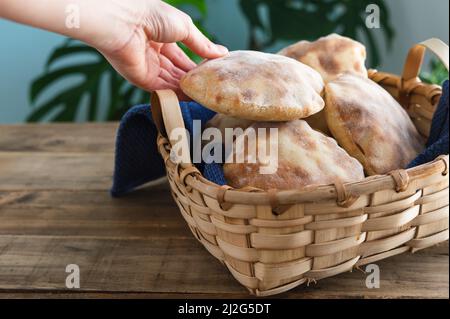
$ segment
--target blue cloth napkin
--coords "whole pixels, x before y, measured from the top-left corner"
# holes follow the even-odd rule
[[[116,144],[115,167],[111,195],[114,197],[119,197],[146,183],[165,176],[165,168],[164,163],[157,149],[156,141],[158,132],[152,118],[151,109],[150,105],[139,105],[132,108],[126,113],[122,119],[117,133]],[[206,122],[214,116],[216,113],[194,102],[180,102],[180,106],[186,129],[189,131],[191,138],[200,132],[194,132],[193,121],[200,120],[203,126]],[[207,164],[203,163],[199,163],[195,165],[202,173],[204,177],[220,185],[226,184],[221,165],[216,163]]]
[[[414,167],[434,160],[437,156],[444,154],[449,154],[449,82],[448,80],[444,82],[442,96],[433,117],[429,138],[426,144],[426,149],[413,160],[408,166],[408,168]]]
[[[157,135],[157,129],[152,120],[150,105],[139,105],[130,109],[124,116],[119,127],[116,142],[115,170],[111,192],[112,197],[118,197],[127,193],[139,186],[164,176],[165,172],[164,162],[158,152],[156,143]],[[407,166],[412,167],[434,160],[437,156],[449,153],[449,111],[448,90],[449,84],[447,80],[443,86],[443,94],[433,118],[429,138],[424,151]],[[200,120],[203,125],[214,116],[214,112],[194,102],[181,102],[180,106],[186,128],[192,139],[194,135],[193,120]],[[221,165],[216,163],[198,163],[197,167],[207,179],[220,185],[226,184]]]

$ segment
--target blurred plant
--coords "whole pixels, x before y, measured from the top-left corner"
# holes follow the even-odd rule
[[[30,99],[33,109],[27,120],[32,122],[45,120],[54,121],[73,121],[77,119],[90,121],[119,120],[130,106],[148,101],[148,93],[131,85],[117,73],[97,51],[77,41],[67,40],[50,55],[43,74],[33,81],[30,90]],[[302,39],[312,40],[324,35],[335,32],[357,39],[362,33],[366,36],[371,59],[371,66],[376,66],[380,60],[380,56],[375,39],[365,24],[365,9],[368,4],[375,4],[379,6],[383,34],[388,44],[391,44],[394,34],[389,19],[389,12],[383,0],[240,0],[240,6],[249,23],[250,31],[249,49],[264,50],[279,40],[295,41]],[[198,18],[194,20],[198,27],[210,37],[203,26],[207,13],[206,0],[165,0],[176,7],[193,6],[198,12]],[[81,77],[80,81],[51,95],[46,100],[42,101],[44,93],[57,82],[67,78]],[[69,63],[65,59],[79,57],[83,55],[90,56],[89,62]],[[108,97],[106,112],[100,114],[103,110],[101,97]],[[189,56],[197,63],[200,59],[182,46]],[[87,104],[86,116],[82,117],[81,108]],[[263,19],[266,12],[268,19]]]
[[[45,120],[60,122],[74,121],[80,117],[79,113],[87,98],[87,111],[84,120],[90,121],[119,120],[131,105],[149,102],[148,93],[130,84],[114,70],[102,55],[98,51],[79,42],[69,39],[53,51],[46,63],[44,73],[32,82],[29,97],[34,109],[26,120],[30,122],[35,122]],[[190,5],[197,9],[200,17],[193,20],[199,28],[208,35],[202,26],[207,10],[205,0],[168,0],[167,2],[178,7]],[[39,98],[55,83],[68,78],[81,76],[81,80],[72,86],[66,87],[43,102],[37,103]],[[66,58],[78,58],[81,54],[89,57],[88,62],[70,64],[68,65],[63,63]],[[108,106],[105,114],[100,114],[100,96],[108,96]],[[182,49],[195,61],[199,63],[201,59],[181,44]],[[105,87],[102,83],[107,83],[107,92],[102,92]]]
[[[442,84],[446,79],[448,79],[448,72],[445,66],[440,60],[436,59],[432,59],[430,62],[430,71],[421,73],[420,77],[422,81],[431,84],[443,85]]]
[[[394,31],[390,23],[390,15],[384,0],[265,0],[240,0],[240,7],[250,23],[250,37],[249,48],[256,50],[263,50],[280,40],[296,41],[300,39],[309,40],[314,40],[322,36],[335,32],[357,40],[362,34],[366,37],[371,60],[369,65],[374,68],[380,64],[380,54],[372,30],[366,27],[366,7],[370,4],[376,4],[380,9],[380,19],[381,29],[389,48],[394,37]]]

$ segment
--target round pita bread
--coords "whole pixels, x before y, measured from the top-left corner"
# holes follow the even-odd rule
[[[324,110],[321,111],[311,116],[303,119],[314,129],[319,131],[328,136],[332,135],[330,131],[325,117]]]
[[[248,186],[256,187],[264,190],[275,189],[298,189],[313,185],[326,185],[338,182],[345,182],[358,181],[364,178],[363,167],[357,160],[349,156],[346,151],[339,147],[336,141],[312,129],[304,120],[295,120],[295,121],[275,123],[271,122],[257,122],[250,126],[243,135],[237,138],[234,144],[234,154],[244,154],[245,161],[241,163],[225,163],[224,168],[225,177],[230,186],[237,188]],[[251,163],[252,156],[248,154],[248,144],[241,142],[252,128],[258,137],[267,144],[270,139],[269,128],[278,128],[278,139],[275,146],[278,150],[278,168],[274,174],[261,174],[260,166],[267,166],[268,161],[263,162],[258,155],[255,162]],[[265,129],[266,134],[261,136],[257,133],[260,128]]]
[[[219,129],[221,133],[223,138],[225,138],[225,128],[229,128],[233,129],[240,128],[243,130],[247,129],[254,121],[232,117],[222,114],[217,113],[213,118],[212,118],[208,121],[205,127],[206,128],[214,127]]]
[[[369,79],[349,74],[344,74],[326,86],[326,102],[325,114],[328,125],[333,135],[342,147],[351,155],[361,161],[368,175],[384,174],[396,169],[404,168],[420,153],[424,146],[424,142],[405,110],[401,106],[390,94],[377,84]]]
[[[309,67],[292,59],[283,56],[253,51],[235,51],[222,58],[206,61],[186,74],[180,81],[180,86],[184,93],[197,102],[217,112],[234,117],[257,121],[286,121],[306,117],[322,110],[324,106],[324,101],[320,95],[324,86],[323,81],[318,73]]]
[[[367,77],[367,70],[365,66],[366,52],[364,45],[349,38],[334,34],[320,38],[313,42],[305,41],[301,41],[282,50],[278,54],[290,57],[311,67],[320,73],[325,82],[329,82],[342,73],[352,73]]]

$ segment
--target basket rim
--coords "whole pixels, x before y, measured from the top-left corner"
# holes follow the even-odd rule
[[[276,196],[277,204],[282,205],[292,205],[301,202],[314,202],[326,200],[338,200],[338,191],[335,185],[320,185],[308,187],[301,189],[279,190],[270,191],[241,189],[237,189],[221,186],[207,179],[198,170],[193,170],[182,179],[183,171],[189,170],[189,167],[183,167],[171,161],[169,157],[170,144],[166,138],[159,134],[158,138],[160,141],[160,151],[164,158],[167,158],[166,163],[167,168],[175,171],[176,177],[182,184],[196,190],[209,197],[216,200],[221,192],[224,202],[235,204],[254,205],[269,205],[273,204],[273,196]],[[347,183],[341,185],[346,189],[347,193],[353,196],[358,197],[384,190],[393,190],[400,193],[397,182],[393,176],[387,174],[385,175],[379,175],[369,176],[360,181]],[[409,178],[409,183],[426,178],[439,179],[445,179],[448,175],[448,171],[449,155],[441,155],[433,161],[411,168],[399,171],[406,172]]]
[[[408,169],[399,169],[388,174],[368,176],[362,180],[339,185],[313,185],[301,189],[279,190],[272,190],[268,191],[253,189],[236,189],[229,186],[221,186],[207,179],[197,170],[193,164],[179,165],[172,162],[169,155],[171,147],[170,141],[159,132],[158,137],[158,148],[168,169],[174,170],[176,179],[183,185],[195,190],[213,199],[221,199],[218,201],[232,204],[255,205],[291,205],[308,202],[315,202],[327,200],[335,200],[339,206],[348,208],[361,196],[385,190],[393,190],[399,193],[407,190],[407,186],[414,182],[430,178],[434,181],[425,185],[429,185],[448,177],[449,155],[442,155],[430,162]],[[412,94],[416,93],[425,96],[433,104],[437,103],[442,91],[442,87],[437,85],[424,83],[417,78],[410,82],[411,88],[408,93]],[[381,72],[375,69],[368,69],[368,76],[378,83],[397,87],[401,82],[401,77],[391,73]],[[406,178],[406,185],[399,185],[398,176]]]

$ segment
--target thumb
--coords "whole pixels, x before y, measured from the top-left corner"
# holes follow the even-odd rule
[[[188,35],[186,39],[182,41],[185,45],[195,53],[201,57],[208,59],[212,59],[224,56],[228,53],[228,49],[223,46],[215,44],[208,39],[195,25],[191,20],[189,20],[188,27]]]

